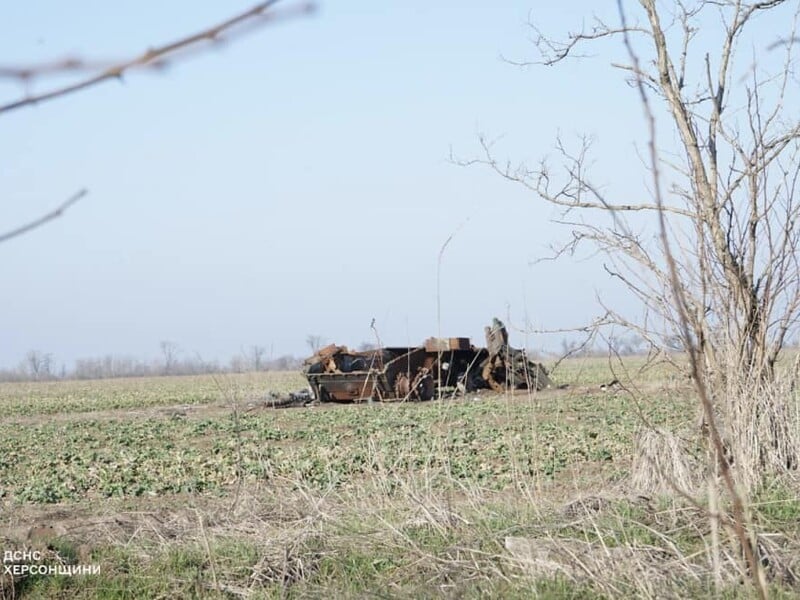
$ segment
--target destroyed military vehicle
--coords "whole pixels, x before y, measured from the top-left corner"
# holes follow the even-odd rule
[[[547,372],[541,364],[531,361],[524,351],[509,346],[507,330],[501,321],[494,319],[492,325],[485,328],[486,346],[479,348],[471,345],[469,338],[430,338],[418,347],[385,347],[373,350],[356,352],[334,344],[322,348],[304,362],[303,372],[317,401],[326,402],[431,400],[441,391],[465,393],[483,389],[490,389],[498,392],[513,389],[541,390],[551,386]]]

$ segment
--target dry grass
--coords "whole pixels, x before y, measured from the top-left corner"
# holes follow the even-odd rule
[[[669,431],[642,427],[635,438],[634,446],[636,450],[631,470],[630,485],[641,493],[656,495],[669,495],[682,492],[691,495],[697,493],[699,482],[703,480],[702,465],[696,456],[697,448],[691,448],[688,442]]]
[[[350,492],[323,492],[292,481],[244,490],[234,508],[228,498],[165,498],[107,504],[102,515],[91,505],[26,510],[31,527],[49,522],[61,524],[49,546],[101,565],[103,576],[63,582],[41,579],[16,584],[28,598],[70,597],[77,598],[113,597],[125,588],[133,598],[205,596],[255,598],[276,597],[369,597],[373,589],[384,589],[389,597],[542,597],[676,598],[713,596],[714,571],[709,556],[710,533],[707,515],[685,503],[621,494],[621,485],[602,494],[563,503],[560,490],[534,499],[521,494],[466,488],[456,496],[432,492],[426,481],[389,478]],[[769,554],[772,582],[777,591],[793,589],[800,547],[796,539],[764,532],[759,539]],[[746,597],[737,556],[723,552],[719,584],[729,595]],[[12,538],[4,530],[4,544],[30,544],[29,539]]]

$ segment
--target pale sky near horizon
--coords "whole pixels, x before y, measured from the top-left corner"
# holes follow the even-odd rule
[[[552,152],[557,134],[574,145],[582,133],[595,137],[594,169],[608,193],[642,200],[647,186],[637,149],[646,141],[640,105],[608,54],[555,67],[518,68],[501,59],[534,59],[528,17],[557,37],[601,10],[610,23],[617,23],[616,2],[432,2],[411,0],[400,3],[320,0],[316,14],[280,22],[175,64],[163,73],[137,73],[64,98],[0,116],[0,232],[37,217],[83,186],[90,194],[59,220],[0,246],[0,367],[15,366],[31,348],[54,354],[57,364],[108,354],[156,358],[160,340],[175,341],[185,354],[223,361],[254,343],[280,354],[305,355],[307,334],[354,346],[373,339],[372,318],[385,345],[415,344],[437,332],[437,254],[448,236],[456,232],[443,257],[441,286],[442,336],[469,336],[481,344],[483,327],[495,314],[517,327],[560,328],[583,324],[601,312],[596,294],[625,311],[634,307],[589,254],[532,265],[570,232],[550,221],[559,214],[526,191],[481,168],[453,165],[450,154],[467,159],[479,156],[478,134],[497,139],[500,156],[532,163]],[[57,2],[53,0],[0,5],[0,62],[6,66],[68,56],[116,59],[198,30],[248,7],[251,2]],[[561,335],[530,337],[512,331],[512,344],[534,348],[557,348]],[[18,84],[0,81],[0,103],[25,92]],[[601,47],[622,56],[618,42]]]

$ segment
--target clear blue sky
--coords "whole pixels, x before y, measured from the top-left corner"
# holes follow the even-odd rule
[[[495,315],[535,327],[562,327],[583,323],[599,312],[595,296],[600,291],[612,305],[631,306],[609,282],[597,259],[529,265],[569,232],[549,222],[557,213],[527,192],[482,169],[457,167],[449,161],[450,150],[465,159],[479,154],[478,133],[502,137],[500,155],[532,161],[551,153],[557,132],[573,142],[581,132],[597,137],[596,174],[610,192],[641,197],[645,190],[634,143],[643,139],[641,110],[608,56],[552,68],[517,69],[500,59],[535,57],[525,22],[529,16],[554,35],[570,30],[599,8],[596,2],[321,1],[316,15],[282,22],[177,64],[163,73],[137,73],[69,97],[0,116],[0,229],[5,230],[40,215],[83,186],[91,192],[63,218],[0,247],[0,366],[14,366],[30,348],[53,353],[59,362],[108,353],[156,357],[160,340],[174,340],[185,353],[224,361],[243,347],[259,343],[279,354],[305,355],[308,333],[351,346],[373,338],[369,325],[374,316],[384,343],[413,344],[436,331],[436,256],[445,239],[463,222],[443,258],[442,334],[482,337],[482,326]],[[124,57],[210,24],[249,6],[250,2],[44,2],[4,3],[0,8],[0,62],[13,65],[72,54],[103,59]],[[0,99],[11,100],[24,91],[8,81],[0,86]],[[527,340],[529,347],[558,347],[559,336]],[[614,2],[603,10],[616,23]]]

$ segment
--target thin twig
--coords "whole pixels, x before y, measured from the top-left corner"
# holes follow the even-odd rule
[[[446,249],[452,240],[465,225],[469,221],[469,217],[457,226],[447,238],[440,248],[437,258],[436,293],[437,313],[437,336],[440,341],[442,336],[441,327],[441,270],[443,257]],[[437,379],[438,391],[438,400],[442,400],[441,369],[441,365],[442,353],[441,344],[437,342],[438,349],[437,362],[437,367],[438,375]]]
[[[35,229],[63,215],[65,211],[82,198],[89,192],[85,189],[81,189],[66,200],[54,210],[24,225],[0,235],[0,244]]]
[[[203,518],[199,510],[195,507],[195,511],[203,543],[206,553],[206,557],[210,568],[214,587],[217,592],[221,591],[218,582],[214,561],[212,555],[210,546],[203,522]]]
[[[106,67],[100,72],[74,83],[55,88],[42,93],[26,96],[20,99],[0,106],[0,114],[56,98],[91,87],[111,79],[120,79],[128,71],[139,68],[161,68],[179,52],[189,50],[203,43],[218,43],[226,41],[232,37],[231,30],[246,25],[261,25],[280,16],[288,16],[292,14],[306,14],[314,10],[315,5],[308,3],[300,4],[280,13],[268,12],[279,0],[267,0],[256,5],[245,11],[208,28],[166,44],[148,49],[133,58],[116,63]],[[74,59],[65,60],[31,67],[0,67],[0,76],[13,77],[25,81],[38,77],[80,70],[93,63]]]

